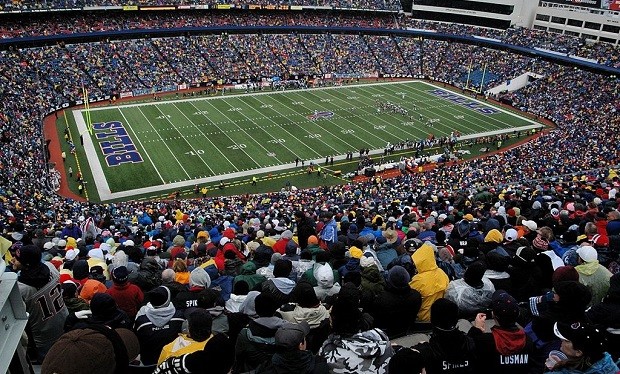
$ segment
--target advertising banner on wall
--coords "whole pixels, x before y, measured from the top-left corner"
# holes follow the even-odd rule
[[[571,5],[584,7],[601,8],[601,0],[547,0],[545,1],[566,5]]]

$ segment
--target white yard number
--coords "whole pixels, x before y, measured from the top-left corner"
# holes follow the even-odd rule
[[[293,105],[304,105],[304,102],[296,101],[291,103]]]
[[[373,94],[372,97],[382,97],[385,95],[381,94]]]
[[[199,110],[201,111],[197,111],[192,114],[195,115],[203,115],[203,116],[208,114],[208,112],[203,110]]]
[[[271,108],[274,106],[270,104],[264,104],[259,107],[261,108]]]
[[[383,125],[374,125],[374,129],[377,130],[383,130],[387,127]]]
[[[157,117],[155,118],[157,119],[170,119],[171,117],[171,115],[161,115]]]
[[[325,99],[321,99],[320,102],[331,102],[331,100],[326,98]]]
[[[464,119],[464,115],[455,115],[454,118],[457,119]]]
[[[270,157],[276,157],[276,154],[272,152],[266,154]]]
[[[242,111],[242,109],[238,107],[231,107],[233,108],[229,108],[228,111],[231,112],[235,112]]]
[[[354,130],[350,129],[345,129],[341,131],[344,134],[350,134],[354,133]]]
[[[350,100],[356,100],[360,98],[357,96],[348,96],[347,99]]]
[[[321,136],[321,134],[310,134],[305,137],[312,139],[320,138]]]
[[[403,126],[413,126],[416,124],[413,122],[405,122],[404,121]]]
[[[202,155],[206,152],[204,150],[200,149],[199,150],[193,151],[185,152],[185,154],[194,156],[198,155]]]
[[[431,123],[435,123],[440,121],[440,119],[438,118],[433,118],[435,119],[430,119],[429,122]]]
[[[281,139],[273,139],[268,141],[268,143],[279,144],[285,143],[285,139],[279,138]]]
[[[227,147],[227,148],[232,149],[244,149],[246,148],[246,144],[240,143],[239,144],[235,144]]]

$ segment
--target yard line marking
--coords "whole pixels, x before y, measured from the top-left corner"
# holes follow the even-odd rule
[[[334,137],[335,139],[340,141],[350,148],[349,144],[343,141],[339,135],[335,135],[331,132],[324,128],[320,125],[319,121],[313,121],[307,120],[298,124],[308,123],[316,126],[320,128],[323,132],[328,134]],[[276,100],[277,103],[293,111],[296,115],[303,116],[299,111],[284,103]],[[324,141],[320,138],[314,138],[317,139],[326,146],[330,148],[337,153],[341,152],[330,144]],[[304,130],[309,134],[313,134],[308,129],[304,127]],[[289,95],[285,95],[285,97],[287,96]],[[340,126],[335,126],[338,127]],[[308,160],[311,161],[313,160]]]
[[[231,160],[222,152],[220,148],[215,145],[208,136],[204,136],[213,146],[228,162],[235,170],[239,170],[237,168]],[[176,104],[177,103],[172,102],[171,104],[184,116],[187,120],[193,124],[193,126],[201,132],[201,134],[206,135],[200,128],[200,127],[195,124],[194,121],[189,118]],[[214,172],[210,166],[205,162],[211,173],[212,174],[214,174]]]
[[[299,143],[303,144],[307,148],[313,152],[318,156],[321,156],[314,148],[309,146],[297,136],[292,134],[281,125],[277,124],[272,118],[272,117],[268,117],[263,114],[251,105],[247,105],[252,109],[263,116],[265,118],[275,124],[269,127],[277,127],[289,134],[292,138],[299,140]],[[264,105],[266,104],[258,98],[254,98],[259,102]],[[274,108],[270,107],[268,109],[277,112]],[[310,132],[303,128],[306,133],[310,134]],[[296,153],[291,151],[295,156],[299,156]],[[290,116],[289,114],[285,116]],[[278,117],[273,117],[274,119]]]
[[[183,171],[187,176],[189,179],[190,177],[189,173],[185,170],[185,169],[180,161],[176,156],[175,154],[170,148],[167,143],[162,138],[160,134],[158,133],[159,138],[161,139],[163,143],[170,153],[180,166]],[[141,108],[138,107],[138,109],[143,116],[152,128],[155,129],[154,125],[152,123],[147,117],[144,113]]]
[[[237,132],[238,131],[243,131],[248,137],[250,139],[266,152],[268,154],[271,152],[260,143],[262,142],[257,141],[254,137],[247,133],[247,131],[239,126],[236,122],[232,121],[238,128]],[[270,133],[262,129],[259,125],[244,114],[242,110],[237,112],[243,116],[249,121],[253,123],[269,136],[273,139],[275,139]],[[225,103],[231,108],[233,108],[229,101]],[[278,163],[282,163],[281,162],[277,157],[273,157],[274,159],[278,161]],[[222,112],[221,111],[219,112],[223,114],[228,118],[228,116]],[[295,154],[292,152],[285,146],[290,153]],[[246,105],[248,105],[242,101],[240,102]]]
[[[484,131],[484,126],[477,124],[466,118],[469,117],[473,117],[473,111],[470,111],[464,108],[458,108],[453,105],[444,105],[436,106],[434,105],[429,107],[419,107],[417,113],[423,112],[430,112],[434,115],[440,117],[439,125],[433,124],[433,126],[427,128],[441,133],[446,136],[448,136],[449,132],[441,130],[441,127],[446,128],[451,131],[456,130],[463,133],[465,132],[460,130],[463,126],[463,122],[471,123],[474,127],[479,127]],[[413,91],[408,91],[417,98],[421,98],[415,103],[426,102],[430,101],[435,102],[432,98],[428,98],[428,92],[421,90],[417,90],[412,87],[408,87],[408,89],[413,89]],[[452,114],[453,111],[466,115],[462,122],[458,122],[453,119]],[[388,88],[385,92],[391,97],[400,100],[400,96],[396,92]],[[471,126],[466,128],[471,132],[476,132]],[[453,124],[453,127],[447,126],[445,122]],[[430,118],[428,114],[425,113],[425,117]],[[442,108],[449,108],[449,110],[445,110]],[[442,113],[447,113],[444,115],[440,114]],[[389,93],[390,91],[395,93]]]
[[[250,156],[243,148],[240,148],[236,150],[240,150],[251,160],[260,168],[263,165],[258,164],[255,159]],[[219,126],[215,125],[221,133],[227,137],[232,143],[233,145],[237,145],[237,142],[232,139],[226,132],[222,131],[222,130]],[[211,103],[207,101],[206,102],[212,107],[222,115],[230,121],[230,118],[227,116],[222,112],[216,106]],[[199,110],[199,108],[192,102],[188,102],[197,110]],[[209,117],[205,114],[203,114],[204,117],[210,121]],[[238,172],[238,168],[235,167],[235,168]]]
[[[151,165],[158,175],[163,184],[164,183],[165,183],[164,179],[156,165],[151,158],[148,152],[146,146],[145,148],[137,135],[135,135],[136,140],[146,155],[146,156],[151,164]],[[126,117],[121,108],[118,108],[119,111],[124,120],[127,125],[127,128],[131,130],[133,133],[133,130],[129,121]]]
[[[351,99],[351,101],[359,101],[364,105],[361,107],[355,107],[350,110],[345,108],[342,109],[352,114],[354,110],[359,110],[364,112],[378,120],[382,121],[391,127],[395,127],[395,125],[384,119],[382,115],[377,116],[376,114],[369,111],[363,108],[368,106],[367,102],[357,99]],[[373,128],[374,132],[372,132],[357,125],[355,126],[369,133],[377,138],[384,143],[388,141],[384,139],[375,134],[374,126],[375,124],[370,121],[363,118],[364,116],[357,115],[353,114],[352,116],[357,117],[370,124]],[[332,93],[326,90],[325,93],[336,99],[345,103],[350,104],[347,100],[343,99]],[[401,133],[405,133],[409,135],[415,136],[404,129],[397,128]],[[398,136],[391,133],[384,129],[383,131],[387,133],[392,136]],[[400,121],[400,118],[393,115],[390,116]]]

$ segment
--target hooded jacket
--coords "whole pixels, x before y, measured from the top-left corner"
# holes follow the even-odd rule
[[[240,274],[235,277],[234,282],[235,283],[242,280],[248,283],[249,289],[252,290],[258,285],[263,283],[267,278],[261,275],[256,274],[257,267],[254,262],[249,261],[241,266]]]
[[[407,286],[402,288],[393,287],[388,281],[384,291],[377,295],[370,307],[369,312],[374,317],[374,326],[381,329],[391,338],[406,335],[415,322],[422,303],[422,298],[419,292]]]
[[[363,309],[367,309],[372,303],[376,296],[383,292],[385,289],[386,282],[383,276],[379,271],[376,265],[373,264],[362,268],[360,289],[361,293],[361,305]]]
[[[114,283],[113,286],[106,291],[107,294],[111,295],[116,302],[119,309],[123,310],[130,318],[134,319],[143,301],[144,297],[143,293],[139,287],[128,282],[122,284]]]
[[[314,270],[314,276],[318,284],[318,285],[314,287],[314,290],[318,299],[323,302],[330,296],[338,294],[341,288],[339,284],[334,282],[334,274],[332,269],[329,264],[317,264]]]
[[[307,322],[311,329],[319,327],[322,322],[330,318],[328,310],[322,305],[315,307],[303,307],[297,304],[288,304],[278,311],[284,320],[294,323],[300,323],[303,321]],[[294,305],[293,310],[288,310],[291,308],[284,308],[290,305]]]
[[[484,333],[476,327],[472,327],[467,334],[474,339],[477,353],[476,373],[490,373],[515,374],[528,373],[532,365],[532,361],[530,356],[534,353],[534,345],[523,329],[516,326],[511,328],[505,328],[498,325],[491,328],[491,333]]]
[[[610,284],[610,280],[612,273],[596,261],[581,264],[574,267],[579,274],[579,282],[587,286],[592,291],[592,299],[590,306],[595,305],[601,302],[607,293]]]
[[[266,281],[262,284],[262,292],[267,294],[271,296],[280,306],[288,302],[291,296],[289,296],[296,284],[295,282],[287,278],[281,277],[273,278]]]
[[[138,272],[129,274],[129,281],[139,287],[145,293],[157,287],[162,284],[161,274],[162,270],[158,263],[156,259],[146,257],[142,262],[140,266],[140,270]]]
[[[278,328],[288,323],[282,319],[277,317],[259,317],[249,323],[247,327],[243,328],[238,335],[235,347],[235,361],[232,372],[235,373],[244,373],[255,369],[266,361],[270,360],[276,350],[275,341],[275,334]]]
[[[393,349],[388,338],[382,330],[375,329],[358,333],[348,337],[333,334],[328,337],[319,351],[319,356],[326,359],[331,373],[386,374],[389,360],[394,353]]]
[[[422,297],[422,304],[418,316],[419,321],[430,321],[430,308],[433,302],[439,298],[443,297],[449,283],[448,276],[438,267],[435,259],[433,246],[425,242],[411,257],[413,262],[418,272],[409,283],[410,287],[418,291]]]
[[[140,352],[142,364],[148,366],[156,364],[160,353],[165,345],[173,341],[182,330],[182,325],[185,320],[181,311],[177,311],[172,303],[160,308],[156,308],[150,303],[146,304],[138,312],[134,325],[134,330],[140,342]]]

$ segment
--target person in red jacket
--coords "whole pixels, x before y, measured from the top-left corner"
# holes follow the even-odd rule
[[[292,240],[293,235],[291,231],[289,230],[285,230],[281,235],[280,239],[276,241],[276,243],[272,246],[274,252],[279,253],[282,255],[285,255],[286,249],[286,247],[289,241]]]
[[[236,257],[243,261],[247,260],[246,259],[242,252],[237,247],[232,241],[229,241],[224,244],[222,248],[219,248],[214,260],[219,271],[223,272],[225,268],[225,252],[229,250],[233,251],[235,253]],[[237,239],[235,242],[240,243]]]
[[[116,301],[118,308],[122,310],[133,320],[142,304],[144,297],[142,290],[137,286],[128,282],[128,278],[129,272],[125,266],[120,266],[113,269],[112,274],[113,286],[105,292],[108,294]]]

